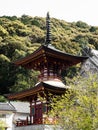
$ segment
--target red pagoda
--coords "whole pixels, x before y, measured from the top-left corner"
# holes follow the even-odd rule
[[[46,28],[47,30],[45,43],[42,45],[34,52],[30,55],[16,61],[15,64],[15,65],[24,67],[29,69],[38,70],[40,73],[38,79],[38,81],[35,86],[27,90],[22,91],[17,93],[7,95],[9,100],[13,100],[28,101],[30,104],[30,120],[29,122],[27,118],[27,123],[21,123],[21,125],[39,124],[44,124],[45,122],[44,117],[45,113],[47,115],[50,109],[51,99],[51,98],[49,95],[50,93],[54,95],[60,95],[65,93],[65,91],[69,88],[61,81],[61,77],[60,72],[63,70],[61,69],[65,69],[69,67],[77,64],[84,61],[87,57],[76,56],[69,54],[63,52],[57,49],[51,45],[50,23],[49,13],[47,13],[46,24]],[[39,96],[43,98],[45,100],[41,101],[39,97]],[[17,126],[20,125],[20,124],[17,123]]]

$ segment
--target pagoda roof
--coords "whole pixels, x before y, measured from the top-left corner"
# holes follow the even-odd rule
[[[35,86],[29,89],[23,90],[23,91],[11,94],[5,95],[9,100],[15,100],[28,101],[32,96],[34,98],[39,92],[39,94],[42,93],[50,93],[56,95],[54,94],[59,95],[60,95],[64,93],[65,93],[65,92],[69,87],[64,85],[62,82],[58,81],[44,81],[37,83]]]
[[[39,62],[43,62],[41,63],[45,62],[49,62],[49,59],[52,59],[52,61],[60,61],[60,63],[67,64],[64,66],[68,67],[79,63],[82,62],[88,58],[87,56],[78,56],[63,52],[57,49],[51,45],[45,46],[47,45],[41,45],[38,49],[31,54],[14,62],[14,64],[18,65],[19,67],[19,65],[30,69],[36,69],[36,64]]]

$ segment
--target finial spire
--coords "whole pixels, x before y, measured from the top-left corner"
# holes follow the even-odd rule
[[[49,37],[51,37],[50,24],[50,19],[49,12],[47,12],[46,23],[46,32],[47,30],[46,35],[45,45],[47,45],[48,46],[51,42],[51,38]]]

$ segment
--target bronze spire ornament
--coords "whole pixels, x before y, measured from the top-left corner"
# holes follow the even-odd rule
[[[49,12],[47,12],[46,23],[46,35],[45,44],[47,47],[50,43],[51,45],[51,37],[50,24],[50,19]]]

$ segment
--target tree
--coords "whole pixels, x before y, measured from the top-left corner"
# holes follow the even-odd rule
[[[79,20],[76,24],[77,27],[84,28],[89,28],[88,24],[84,22],[80,21]]]
[[[13,62],[34,52],[39,46],[45,42],[46,28],[46,22],[45,18],[39,17],[32,17],[24,14],[24,15],[18,18],[19,17],[13,16],[1,16],[0,19],[0,94],[8,93],[23,90],[34,85],[37,80],[37,73],[35,72],[29,72],[28,70],[22,71],[24,70],[17,67],[13,64]],[[70,23],[63,20],[59,20],[54,18],[51,18],[51,37],[53,46],[58,49],[67,53],[73,54],[75,55],[80,54],[78,55],[82,54],[82,49],[85,45],[90,47],[93,48],[98,49],[98,27],[96,27],[90,26],[85,23],[81,21]],[[80,67],[79,65],[78,68],[72,67],[67,70],[66,74],[65,76],[65,72],[62,73],[63,79],[64,79],[68,77],[72,78],[78,71]]]
[[[8,127],[6,123],[4,121],[0,120],[0,130],[4,130]]]
[[[0,24],[0,36],[4,37],[8,35],[8,31],[7,33],[6,29],[4,29]]]
[[[56,123],[60,125],[61,126],[63,130],[97,130],[98,128],[98,77],[94,75],[92,76],[87,77],[89,78],[77,77],[74,81],[74,82],[69,85],[72,87],[72,88],[66,92],[66,94],[60,97],[53,98],[52,109],[50,113],[53,117],[56,117]]]

